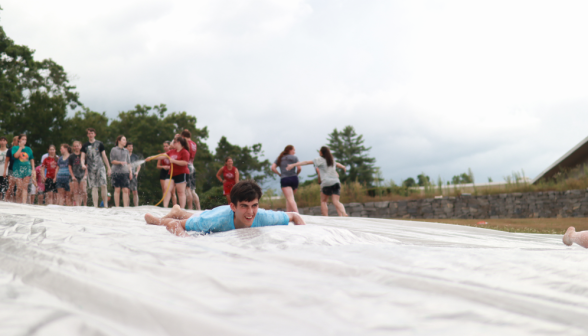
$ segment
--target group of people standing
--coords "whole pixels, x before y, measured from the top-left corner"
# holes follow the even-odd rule
[[[321,147],[319,151],[319,157],[309,161],[299,161],[294,146],[288,144],[271,166],[272,171],[281,177],[280,183],[286,202],[286,212],[298,212],[296,201],[294,196],[299,185],[299,181],[298,176],[301,171],[301,167],[305,165],[314,165],[317,173],[321,191],[321,212],[323,216],[328,216],[328,200],[330,196],[339,216],[347,216],[344,206],[340,201],[340,196],[341,184],[336,168],[339,168],[346,172],[346,167],[335,161],[329,148],[325,146]]]
[[[157,159],[157,167],[160,171],[159,179],[164,197],[163,202],[163,207],[168,207],[171,199],[173,205],[177,204],[182,208],[193,209],[200,210],[200,203],[198,195],[195,191],[196,183],[195,175],[194,160],[197,150],[197,144],[191,138],[191,132],[185,128],[180,134],[176,134],[172,142],[166,140],[163,144],[163,153],[145,159],[145,162]]]
[[[35,204],[35,196],[38,204],[74,205],[78,206],[87,205],[87,188],[91,188],[94,207],[99,207],[99,191],[101,191],[103,201],[101,206],[108,207],[107,177],[113,175],[113,185],[115,189],[115,205],[119,205],[119,195],[121,187],[123,188],[123,202],[125,206],[129,206],[128,193],[132,191],[135,205],[138,206],[137,177],[141,167],[128,168],[130,164],[140,159],[133,152],[133,143],[127,143],[125,136],[118,136],[117,145],[111,153],[112,170],[105,152],[104,144],[95,138],[97,134],[93,128],[87,128],[88,143],[83,144],[79,141],[74,141],[72,145],[65,143],[60,145],[59,150],[60,156],[57,155],[57,149],[54,145],[50,145],[46,154],[41,157],[40,164],[36,166],[32,149],[26,145],[28,140],[26,135],[22,134],[13,138],[12,146],[8,148],[6,137],[0,137],[0,198],[6,201]],[[121,178],[122,173],[127,179]]]

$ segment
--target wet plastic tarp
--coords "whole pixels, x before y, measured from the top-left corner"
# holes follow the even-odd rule
[[[179,238],[167,232],[163,227],[146,225],[142,216],[147,212],[163,215],[165,210],[152,207],[107,209],[24,206],[0,202],[0,335],[432,335],[584,335],[588,324],[588,251],[578,246],[566,247],[558,235],[520,234],[444,224],[360,218],[304,217],[309,225],[245,229],[210,235]]]

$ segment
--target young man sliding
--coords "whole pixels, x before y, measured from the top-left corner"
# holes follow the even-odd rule
[[[149,224],[166,226],[167,230],[176,235],[181,236],[188,236],[187,231],[195,231],[205,233],[220,232],[243,228],[268,226],[279,225],[287,225],[290,221],[297,225],[304,225],[305,223],[298,213],[266,210],[258,208],[260,199],[262,195],[261,189],[254,181],[246,180],[238,183],[234,186],[230,193],[231,201],[231,205],[220,206],[211,210],[204,211],[201,215],[195,215],[189,212],[183,210],[177,205],[173,207],[169,214],[161,218],[156,217],[150,214],[145,214],[145,220]]]

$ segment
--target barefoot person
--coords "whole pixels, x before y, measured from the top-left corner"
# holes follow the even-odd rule
[[[570,246],[574,243],[575,243],[585,248],[588,248],[588,231],[584,231],[576,232],[574,227],[569,227],[566,232],[563,238],[563,243],[566,245]]]
[[[165,194],[169,183],[170,176],[170,172],[171,164],[168,158],[164,156],[161,156],[157,163],[157,168],[160,169],[160,183],[162,190],[162,198]],[[168,191],[172,196],[172,204],[175,205],[177,204],[177,197],[174,189],[172,189],[170,184],[170,190]],[[163,145],[164,153],[167,153],[170,149],[170,141],[164,141]],[[168,207],[165,204],[164,207]]]
[[[87,163],[88,185],[92,190],[93,205],[98,208],[99,202],[99,188],[101,192],[102,199],[108,206],[107,191],[107,180],[106,175],[111,176],[111,170],[109,162],[105,152],[104,144],[100,141],[95,139],[96,133],[93,128],[89,128],[86,130],[89,141],[83,145],[81,150],[82,154],[82,168],[85,169]]]
[[[186,197],[185,192],[186,188],[187,176],[189,173],[188,165],[189,155],[187,142],[182,136],[177,136],[174,140],[171,150],[166,153],[171,164],[172,177],[170,189],[174,187],[176,188],[179,204],[181,208],[185,208],[186,202]],[[168,191],[164,198],[164,207],[168,206],[171,195]],[[147,162],[152,160],[161,158],[161,154],[147,158],[145,161]]]
[[[223,184],[223,193],[227,199],[227,203],[230,204],[231,202],[231,198],[230,196],[231,190],[235,184],[239,182],[239,172],[237,168],[233,166],[233,161],[231,157],[227,157],[225,160],[225,165],[219,169],[216,175],[217,179]]]
[[[8,154],[9,150],[7,147],[7,140],[3,135],[0,139],[0,199],[2,199],[5,194],[8,187],[8,178],[7,174],[9,163],[10,154]]]
[[[57,163],[56,179],[57,197],[57,205],[71,205],[70,200],[70,180],[69,161],[69,157],[71,149],[68,144],[61,144],[60,149],[61,157],[58,158]]]
[[[196,187],[196,180],[195,175],[194,160],[197,150],[197,144],[191,140],[191,133],[188,129],[184,129],[180,135],[187,141],[190,155],[190,158],[188,162],[188,167],[189,171],[187,184],[186,189],[187,209],[192,209],[192,203],[194,203],[196,210],[200,210],[200,204],[198,195],[195,191]]]
[[[116,140],[115,146],[110,153],[110,160],[112,164],[112,184],[114,188],[114,202],[116,207],[119,207],[120,201],[120,192],[122,187],[123,197],[123,203],[124,207],[128,207],[130,205],[129,196],[129,188],[130,180],[134,177],[130,168],[130,155],[128,150],[124,148],[127,142],[125,135],[119,135]]]
[[[286,199],[286,211],[291,212],[298,212],[297,206],[294,195],[298,188],[299,182],[298,176],[301,171],[301,167],[299,167],[295,170],[287,170],[286,168],[289,164],[293,164],[299,161],[295,155],[295,149],[293,145],[288,145],[272,165],[271,169],[274,173],[278,174],[281,178],[280,182],[283,193]],[[278,172],[277,167],[280,167],[280,172]]]
[[[17,189],[16,198],[16,202],[26,204],[27,202],[27,195],[29,182],[31,178],[35,178],[35,168],[33,156],[33,151],[26,145],[27,141],[27,137],[24,133],[19,136],[19,141],[18,146],[13,146],[11,150],[14,158],[13,175],[16,181]]]
[[[246,180],[238,183],[231,190],[231,204],[217,207],[212,210],[206,210],[202,214],[198,215],[185,211],[176,206],[171,210],[169,214],[161,218],[156,217],[150,214],[145,214],[145,219],[148,224],[159,225],[165,226],[169,232],[179,236],[187,236],[187,231],[194,231],[204,233],[220,232],[244,228],[283,225],[288,225],[289,221],[297,225],[304,225],[305,223],[298,213],[275,211],[259,209],[259,200],[262,195],[261,189],[255,181]]]
[[[8,166],[5,166],[6,173],[5,174],[8,178],[8,187],[5,196],[4,201],[14,201],[14,195],[16,187],[16,180],[13,176],[13,171],[12,171],[14,164],[15,159],[12,153],[12,147],[18,147],[19,139],[18,141],[19,136],[14,136],[12,140],[12,145],[8,149],[7,155],[8,157]]]
[[[56,172],[57,168],[57,162],[58,158],[56,154],[56,149],[54,145],[50,145],[48,149],[48,156],[42,158],[42,164],[43,168],[42,172],[43,176],[43,182],[45,186],[45,199],[47,204],[57,204]]]
[[[79,206],[83,203],[86,203],[84,196],[85,194],[87,196],[86,188],[87,174],[87,169],[82,169],[81,154],[81,149],[82,145],[80,141],[73,141],[73,153],[69,155],[68,163],[68,167],[71,178],[70,186],[75,206]]]
[[[140,161],[139,156],[133,153],[134,147],[133,143],[127,142],[126,148],[130,155],[131,168],[133,178],[129,182],[129,188],[133,201],[135,207],[139,206],[138,185],[138,175],[141,169],[141,164],[132,165],[136,162]]]
[[[44,194],[45,188],[42,178],[43,180],[43,175],[42,170],[44,170],[44,168],[40,165],[35,168],[36,173],[36,177],[35,177],[37,182],[36,184],[37,200],[37,204],[40,205],[44,205]]]
[[[319,174],[321,181],[321,212],[323,216],[328,216],[328,198],[332,196],[332,201],[336,209],[339,216],[347,216],[344,206],[339,202],[340,194],[340,181],[337,173],[334,167],[338,167],[344,170],[346,170],[345,166],[335,162],[333,157],[328,147],[322,146],[319,152],[320,157],[317,158],[312,161],[304,161],[293,164],[289,164],[286,168],[286,170],[291,170],[295,167],[314,164],[319,170]]]

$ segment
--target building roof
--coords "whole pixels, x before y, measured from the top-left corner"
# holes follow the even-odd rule
[[[570,169],[575,167],[582,163],[586,163],[588,159],[588,136],[578,144],[566,153],[552,164],[546,169],[537,176],[532,182],[534,184],[540,180],[544,178],[549,179],[553,177],[559,172],[566,169]]]

